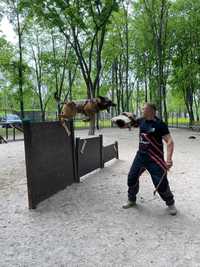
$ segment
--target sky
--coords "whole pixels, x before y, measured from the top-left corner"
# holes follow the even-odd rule
[[[0,24],[0,36],[4,35],[6,38],[6,40],[10,42],[15,44],[17,41],[16,34],[14,32],[12,27],[7,18],[8,17],[3,17],[3,18]]]
[[[0,22],[0,36],[4,35],[6,38],[6,40],[14,44],[18,43],[17,42],[17,37],[14,31],[13,30],[12,26],[9,22],[9,21],[5,15]],[[129,4],[129,10],[131,9]]]

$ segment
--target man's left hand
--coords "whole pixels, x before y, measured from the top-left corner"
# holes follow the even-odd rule
[[[173,165],[173,161],[171,160],[167,160],[166,162],[167,166],[168,171]]]

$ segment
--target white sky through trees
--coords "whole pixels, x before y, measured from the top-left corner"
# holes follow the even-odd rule
[[[5,36],[6,40],[12,43],[16,43],[17,41],[16,35],[13,29],[11,24],[9,22],[7,18],[8,17],[3,17],[0,23],[0,36]]]

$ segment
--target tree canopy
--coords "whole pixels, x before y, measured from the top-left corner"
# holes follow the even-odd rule
[[[12,25],[17,37],[18,42],[14,44],[8,42],[5,35],[0,37],[0,94],[1,112],[5,109],[20,110],[23,117],[23,109],[41,109],[43,121],[48,110],[54,112],[60,109],[59,102],[69,99],[91,98],[100,94],[109,96],[117,105],[116,112],[129,111],[139,114],[142,103],[149,101],[157,104],[160,117],[167,122],[171,113],[181,113],[189,117],[190,125],[199,120],[200,102],[200,89],[199,85],[200,69],[200,12],[200,2],[193,0],[136,0],[132,1],[102,0],[81,1],[41,0],[30,1],[26,0],[2,0],[0,18],[7,17]]]

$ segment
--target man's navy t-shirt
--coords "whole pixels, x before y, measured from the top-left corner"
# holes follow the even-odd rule
[[[167,125],[162,121],[156,117],[155,118],[154,120],[147,120],[143,118],[137,119],[137,123],[135,126],[140,128],[139,145],[139,151],[142,152],[149,152],[149,151],[162,157],[163,151],[163,144],[162,137],[170,133]]]

